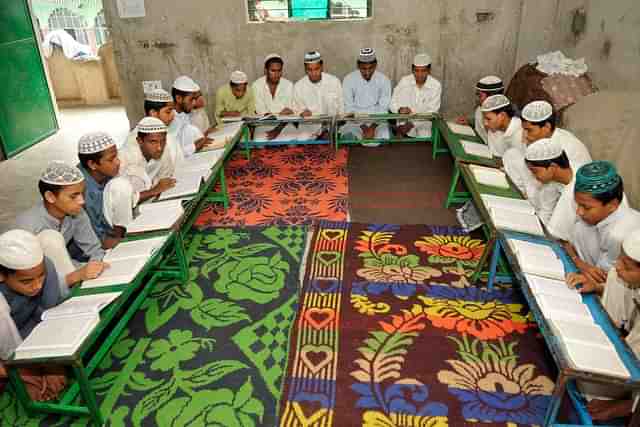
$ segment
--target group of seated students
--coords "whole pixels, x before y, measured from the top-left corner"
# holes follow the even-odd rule
[[[437,112],[440,108],[441,86],[431,75],[431,57],[420,53],[413,59],[412,74],[403,77],[392,92],[390,80],[376,69],[377,61],[374,49],[362,48],[357,57],[357,68],[342,81],[323,71],[323,59],[317,51],[304,54],[305,76],[294,84],[283,77],[283,58],[275,53],[265,57],[264,76],[255,81],[249,91],[246,73],[234,70],[229,83],[217,90],[215,109],[216,126],[211,128],[199,85],[187,76],[177,77],[170,93],[158,88],[144,95],[144,116],[120,148],[107,132],[92,132],[79,138],[77,166],[55,161],[50,163],[40,177],[38,185],[42,200],[18,217],[14,228],[0,236],[0,360],[6,360],[39,320],[42,311],[67,298],[71,286],[100,275],[108,265],[102,261],[106,249],[112,248],[123,238],[136,206],[175,186],[174,170],[199,150],[224,147],[207,137],[227,117],[273,114],[303,116],[391,112],[405,114]],[[481,78],[475,87],[478,103],[472,118],[458,117],[458,123],[472,125],[501,163],[508,176],[534,206],[550,233],[562,243],[580,271],[567,277],[567,285],[602,295],[603,304],[635,353],[640,356],[640,319],[635,298],[640,284],[640,213],[629,206],[623,190],[623,182],[613,163],[593,160],[583,143],[567,130],[556,127],[557,114],[549,102],[538,100],[525,105],[520,114],[505,95],[503,81],[494,75]],[[56,370],[21,371],[33,399],[44,400],[54,398],[64,386],[64,376]],[[341,131],[363,139],[388,138],[391,129],[384,123],[348,122]],[[594,400],[588,405],[596,420],[631,411],[631,400],[609,401]],[[393,132],[408,137],[431,135],[430,122],[399,121]],[[285,126],[281,125],[264,133],[267,139],[275,139]],[[6,372],[0,364],[0,378],[6,378]]]

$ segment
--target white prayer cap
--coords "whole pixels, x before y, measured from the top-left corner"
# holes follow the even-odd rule
[[[543,138],[528,145],[525,151],[525,159],[529,161],[541,161],[554,159],[562,155],[563,151],[562,144],[557,139]]]
[[[27,270],[37,266],[44,260],[44,254],[38,239],[35,235],[28,231],[15,229],[0,235],[0,265],[13,270]]]
[[[164,103],[173,102],[172,96],[165,90],[160,88],[156,88],[149,92],[145,93],[145,100],[148,101],[160,103]]]
[[[432,61],[432,59],[429,54],[425,53],[419,53],[421,54],[416,54],[413,60],[413,65],[416,66],[420,67],[427,66],[431,65]]]
[[[159,119],[155,117],[147,116],[142,119],[137,125],[137,132],[142,133],[160,133],[167,132],[167,126]]]
[[[364,63],[371,63],[375,61],[376,61],[376,53],[374,49],[372,48],[362,48],[359,52],[358,61]]]
[[[241,71],[237,70],[231,73],[230,79],[231,83],[238,84],[243,84],[248,83],[248,79],[247,74]]]
[[[528,122],[539,122],[543,121],[547,119],[551,116],[553,112],[553,108],[551,104],[546,101],[540,100],[528,103],[523,109],[521,115],[522,119]]]
[[[269,61],[276,58],[281,60],[282,62],[282,58],[279,54],[275,53],[272,53],[268,55],[265,57],[264,63],[266,64]]]
[[[481,106],[481,111],[486,112],[494,111],[508,106],[512,103],[510,101],[505,95],[499,94],[487,97]]]
[[[635,230],[623,240],[623,244],[622,245],[623,249],[627,256],[640,263],[640,230]]]
[[[320,52],[316,51],[310,51],[305,53],[304,58],[304,63],[307,64],[316,63],[321,61],[322,59]]]
[[[50,184],[64,186],[77,184],[84,181],[84,176],[80,170],[75,166],[70,165],[62,161],[56,160],[50,162],[40,177],[40,181]]]
[[[177,77],[173,84],[173,88],[185,92],[196,92],[200,90],[199,86],[194,80],[187,76],[183,76]]]
[[[92,132],[84,135],[79,139],[78,144],[78,154],[92,154],[101,152],[111,147],[116,145],[115,140],[108,134],[104,132]]]
[[[504,90],[504,84],[501,78],[493,75],[489,75],[484,77],[480,79],[476,85],[476,90],[484,92],[495,92]]]

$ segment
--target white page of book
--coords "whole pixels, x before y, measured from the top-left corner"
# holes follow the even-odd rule
[[[114,261],[115,260],[136,257],[149,257],[167,241],[167,236],[161,236],[147,239],[141,239],[125,242],[120,242],[117,246],[112,249],[108,250],[103,260],[106,262]]]
[[[199,152],[188,158],[180,161],[176,166],[176,172],[192,170],[198,170],[202,171],[206,170],[210,170],[219,162],[223,155],[225,150],[221,148],[222,149],[212,150],[204,152]]]
[[[610,340],[598,324],[589,325],[583,325],[556,319],[550,321],[557,335],[561,337],[564,341],[568,340],[590,345],[592,345],[615,351],[615,348]]]
[[[137,257],[133,258],[121,259],[110,262],[108,267],[96,278],[82,282],[82,289],[114,285],[129,284],[142,269],[146,263],[148,259],[147,257]]]
[[[127,227],[127,233],[136,233],[148,231],[168,229],[175,224],[184,212],[181,202],[183,200],[171,200],[140,205],[139,210],[140,214]]]
[[[111,292],[92,295],[87,295],[72,297],[62,303],[43,312],[42,316],[42,320],[66,316],[70,316],[82,314],[97,314],[101,309],[105,307],[117,298],[122,292]]]
[[[548,278],[559,280],[564,280],[565,276],[565,272],[563,262],[558,258],[544,258],[532,257],[524,255],[525,256],[518,257],[518,262],[523,273],[527,273]]]
[[[521,253],[529,255],[534,255],[544,257],[559,258],[555,252],[551,246],[546,244],[532,242],[520,239],[508,239],[509,244],[517,254]]]
[[[567,356],[571,361],[576,369],[623,378],[629,378],[630,374],[617,353],[614,349],[608,349],[598,346],[581,343],[574,341],[565,341],[564,346],[567,352]]]
[[[473,174],[475,179],[479,184],[500,188],[508,189],[510,186],[506,178],[506,174],[502,171],[498,169],[479,166],[475,165],[471,165],[470,168]]]
[[[448,127],[451,131],[452,132],[456,134],[468,136],[474,136],[476,135],[474,131],[470,126],[466,125],[461,125],[457,123],[449,121],[448,120],[447,125]]]
[[[257,128],[254,137],[254,142],[285,142],[290,141],[294,142],[300,140],[304,140],[309,139],[305,132],[299,129],[292,125],[286,125],[277,137],[269,141],[266,137],[266,133],[273,128],[266,127]]]
[[[591,316],[581,315],[576,315],[572,313],[568,312],[564,310],[556,310],[547,308],[543,309],[541,305],[541,310],[544,310],[543,315],[548,321],[560,320],[573,323],[585,325],[594,325],[595,323]]]
[[[527,199],[517,199],[487,194],[480,194],[483,202],[487,208],[506,209],[523,213],[531,214],[535,214],[535,208]]]
[[[486,145],[481,143],[468,141],[462,139],[460,142],[463,148],[466,153],[480,157],[491,159],[493,157],[490,148]]]
[[[221,118],[222,122],[226,125],[228,123],[243,122],[241,121],[245,118],[241,116],[230,117],[232,116],[229,117],[223,117]],[[246,118],[251,118],[250,116]]]
[[[38,323],[32,331],[15,351],[15,360],[39,357],[69,356],[74,353],[99,322],[99,317],[96,313],[92,314],[79,315],[72,320],[66,317],[49,319]]]
[[[536,299],[542,310],[544,315],[546,311],[556,312],[557,311],[563,311],[568,314],[580,318],[582,317],[591,319],[590,323],[594,323],[590,312],[587,306],[581,302],[572,301],[571,299],[560,298],[560,297],[541,294],[536,297]]]
[[[207,171],[199,170],[183,170],[179,171],[176,171],[175,176],[176,182],[175,186],[161,193],[158,199],[158,201],[190,195],[197,193],[203,180],[203,178],[206,179]]]
[[[535,296],[536,295],[543,294],[572,300],[576,302],[582,302],[582,296],[577,290],[569,288],[569,287],[564,281],[551,279],[526,273],[525,272],[525,277],[528,284]]]
[[[222,128],[214,132],[209,133],[206,138],[216,141],[220,141],[227,142],[233,139],[242,128],[242,123],[238,121],[235,122],[225,123]]]
[[[534,215],[503,209],[489,209],[490,214],[496,227],[502,229],[502,228],[506,229],[540,236],[544,236],[544,232],[541,225],[538,217]]]

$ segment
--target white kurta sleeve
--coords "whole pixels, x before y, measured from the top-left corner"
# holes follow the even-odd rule
[[[304,83],[301,80],[294,85],[293,94],[293,109],[296,114],[301,114],[306,108],[307,110],[307,105],[305,99]]]
[[[408,107],[409,105],[408,100],[406,95],[407,89],[401,82],[395,88],[393,92],[389,108],[392,113],[398,113],[399,109],[403,107]]]
[[[440,83],[434,79],[433,83],[429,89],[425,105],[426,109],[425,113],[435,113],[439,112],[441,105],[441,99],[442,87]]]
[[[10,308],[3,295],[0,294],[0,360],[7,360],[22,341],[22,339],[10,314]]]

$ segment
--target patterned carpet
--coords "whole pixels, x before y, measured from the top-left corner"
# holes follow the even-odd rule
[[[243,152],[237,152],[224,168],[230,195],[230,207],[226,212],[220,204],[210,205],[203,210],[196,222],[196,226],[277,225],[304,225],[316,220],[324,219],[338,221],[346,220],[348,209],[347,149],[336,150],[332,145],[306,145],[302,146],[270,148],[251,151],[251,159],[247,160]]]
[[[550,367],[546,362],[544,345],[520,298],[507,288],[490,291],[470,286],[467,280],[483,249],[483,243],[462,234],[460,229],[448,227],[372,225],[322,222],[315,233],[309,256],[301,304],[292,334],[292,348],[280,414],[280,426],[321,427],[465,426],[469,425],[516,426],[541,424],[553,389]]]
[[[261,426],[270,427],[275,426],[283,376],[288,358],[289,332],[297,310],[299,291],[299,271],[306,241],[306,228],[296,226],[280,227],[272,226],[265,228],[228,229],[222,228],[195,233],[188,249],[193,256],[190,268],[190,279],[184,286],[175,281],[162,282],[155,288],[92,378],[92,383],[98,395],[98,402],[109,426]],[[87,419],[30,418],[22,411],[11,394],[5,391],[0,397],[0,418],[2,427],[11,426],[62,425],[87,426]]]

